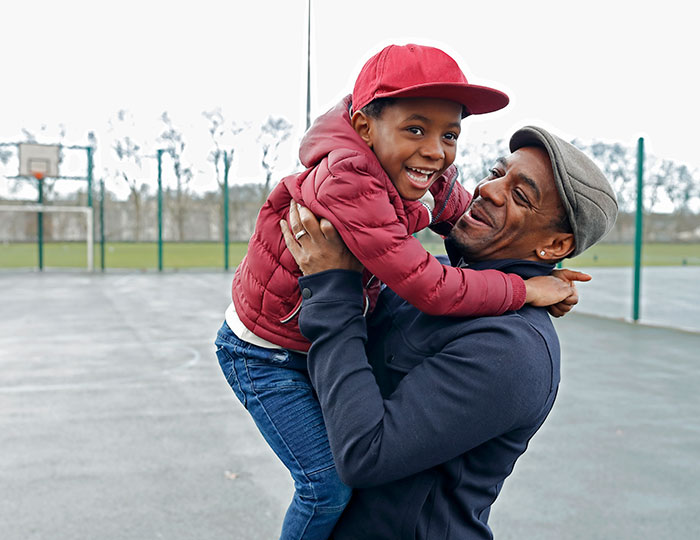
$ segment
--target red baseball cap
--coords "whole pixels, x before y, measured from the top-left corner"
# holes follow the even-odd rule
[[[506,106],[510,100],[506,94],[492,88],[469,84],[465,76],[453,58],[440,49],[413,44],[388,46],[367,61],[357,78],[352,95],[353,111],[358,111],[376,98],[398,97],[403,98],[416,97],[446,99],[462,104],[464,108],[463,117],[473,114],[481,114],[496,111]]]

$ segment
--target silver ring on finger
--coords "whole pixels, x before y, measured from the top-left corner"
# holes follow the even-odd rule
[[[294,234],[296,240],[299,241],[300,238],[306,234],[307,234],[307,231],[304,229],[301,230]]]

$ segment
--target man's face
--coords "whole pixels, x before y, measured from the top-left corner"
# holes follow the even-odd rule
[[[462,106],[454,102],[440,99],[414,98],[402,98],[383,110],[379,118],[368,118],[369,127],[367,141],[402,198],[409,200],[416,200],[422,197],[437,178],[453,163],[456,153],[457,139],[460,133]]]
[[[544,248],[558,232],[554,224],[563,211],[547,151],[538,147],[523,147],[506,158],[499,158],[490,171],[490,175],[477,185],[472,203],[453,229],[448,239],[467,261],[502,259],[521,259],[538,260],[538,251]]]

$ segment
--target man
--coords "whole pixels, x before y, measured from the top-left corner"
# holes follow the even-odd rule
[[[281,223],[287,244],[305,275],[299,280],[304,299],[299,326],[312,343],[308,359],[309,374],[320,401],[339,477],[356,491],[333,533],[333,539],[492,539],[487,522],[490,508],[512,468],[552,408],[559,383],[559,343],[547,311],[530,305],[497,317],[465,318],[433,317],[420,312],[386,289],[368,321],[363,317],[364,299],[357,263],[327,221],[319,224],[307,210],[290,212],[290,227]],[[614,223],[618,209],[613,191],[599,169],[577,149],[542,128],[527,127],[517,131],[510,140],[511,155],[496,162],[488,178],[477,186],[470,207],[450,233],[446,243],[452,264],[466,264],[475,269],[493,268],[529,277],[548,274],[562,258],[579,254],[606,234]],[[577,302],[574,289],[569,304]]]

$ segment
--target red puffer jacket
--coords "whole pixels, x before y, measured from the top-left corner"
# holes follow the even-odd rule
[[[297,280],[301,273],[285,245],[279,226],[280,219],[287,219],[291,199],[310,209],[315,215],[331,221],[348,247],[363,264],[370,307],[378,294],[380,280],[413,305],[427,314],[464,316],[495,315],[522,307],[525,299],[525,286],[521,277],[492,270],[476,271],[445,266],[427,252],[412,234],[429,226],[444,222],[453,225],[466,210],[471,197],[456,180],[456,169],[452,167],[429,188],[436,202],[432,212],[421,201],[409,201],[401,198],[372,151],[352,128],[349,115],[350,96],[317,120],[301,142],[300,159],[307,170],[284,178],[270,194],[257,219],[255,232],[249,243],[247,255],[237,269],[233,280],[232,295],[237,314],[245,326],[259,337],[286,348],[307,351],[310,344],[299,332],[296,315],[302,301]]]

